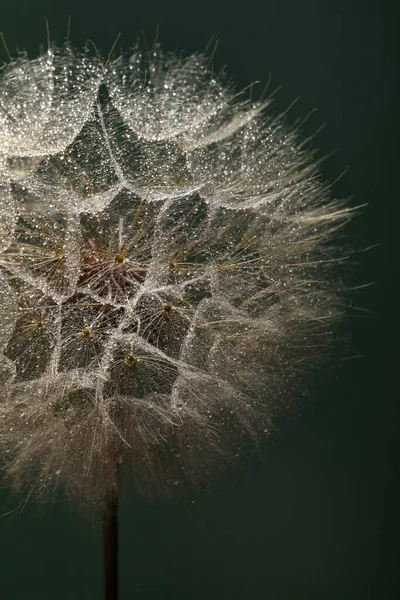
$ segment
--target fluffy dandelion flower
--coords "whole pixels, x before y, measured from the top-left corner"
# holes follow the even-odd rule
[[[207,59],[199,54],[183,59],[164,55],[159,48],[106,63],[85,53],[52,48],[34,61],[23,55],[4,67],[0,75],[0,360],[0,443],[6,472],[14,484],[38,495],[60,486],[91,501],[100,501],[116,484],[116,462],[134,479],[136,488],[151,493],[181,480],[206,476],[212,464],[239,451],[246,436],[255,438],[270,428],[271,419],[299,388],[306,366],[316,361],[327,342],[338,310],[332,266],[338,258],[331,235],[348,216],[348,211],[332,199],[319,178],[314,159],[294,129],[270,113],[269,103],[245,100],[211,73]]]

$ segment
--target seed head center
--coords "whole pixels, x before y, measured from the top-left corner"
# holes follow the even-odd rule
[[[133,367],[137,364],[138,360],[138,357],[134,354],[131,353],[126,356],[125,361],[128,366]]]
[[[86,338],[90,336],[92,334],[92,330],[91,327],[83,327],[81,331],[81,335]]]

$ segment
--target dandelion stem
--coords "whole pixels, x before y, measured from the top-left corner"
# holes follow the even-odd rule
[[[103,516],[103,547],[105,586],[105,600],[118,600],[118,493],[114,489],[109,495],[106,501]]]

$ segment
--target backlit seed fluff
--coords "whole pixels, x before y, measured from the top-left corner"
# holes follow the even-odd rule
[[[151,494],[187,480],[205,480],[213,466],[240,452],[247,440],[268,433],[273,415],[302,391],[305,368],[315,363],[328,344],[332,326],[340,310],[332,267],[342,257],[331,235],[350,216],[347,209],[330,198],[328,187],[321,184],[312,154],[300,140],[298,131],[270,113],[269,102],[253,102],[234,92],[212,73],[207,58],[198,54],[185,59],[163,54],[159,48],[106,62],[87,53],[52,48],[33,61],[22,55],[3,67],[0,76],[0,448],[4,471],[13,485],[34,496],[46,496],[59,487],[90,502],[99,502],[116,483],[116,463],[140,491]]]

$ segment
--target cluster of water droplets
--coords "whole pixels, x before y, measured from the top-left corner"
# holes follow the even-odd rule
[[[330,233],[347,216],[318,181],[312,158],[281,119],[269,114],[268,102],[247,102],[211,74],[206,57],[174,58],[157,49],[106,63],[89,54],[52,48],[34,61],[22,55],[3,68],[0,80],[0,383],[0,445],[7,457],[5,468],[17,486],[28,483],[37,494],[60,483],[95,500],[116,483],[115,463],[122,463],[140,488],[149,490],[208,472],[210,463],[235,452],[244,436],[268,429],[272,413],[287,401],[303,365],[317,354],[314,349],[329,332],[336,309],[328,268],[335,256],[328,242]]]

